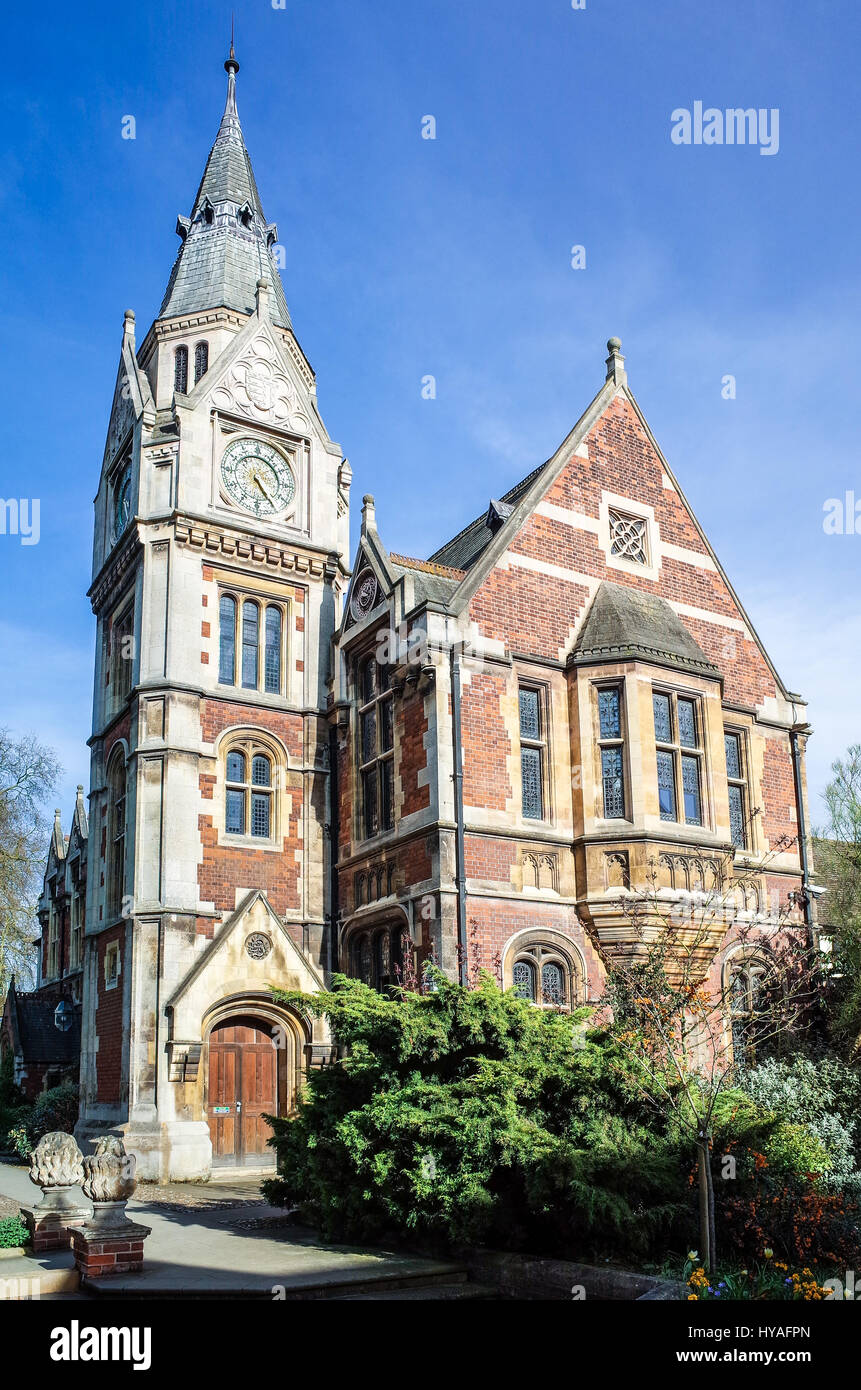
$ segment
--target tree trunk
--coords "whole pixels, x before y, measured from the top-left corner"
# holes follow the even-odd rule
[[[707,1272],[711,1272],[713,1260],[712,1249],[713,1207],[710,1203],[713,1199],[708,1143],[707,1137],[700,1135],[697,1140],[698,1186],[698,1195],[700,1246],[699,1254],[702,1266]]]

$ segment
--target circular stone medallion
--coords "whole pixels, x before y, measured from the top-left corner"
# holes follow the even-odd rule
[[[253,959],[265,959],[271,951],[272,945],[270,938],[265,934],[261,932],[254,932],[248,936],[245,942],[245,948],[248,955]]]

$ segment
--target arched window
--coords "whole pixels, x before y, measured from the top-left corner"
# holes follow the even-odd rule
[[[357,931],[350,938],[345,952],[347,967],[351,976],[380,991],[401,983],[401,930],[399,925],[384,924],[372,927],[365,931]]]
[[[225,593],[220,599],[219,630],[219,683],[230,685],[235,684],[236,626],[236,615],[237,607],[235,598]]]
[[[724,994],[730,1018],[734,1059],[737,1065],[754,1065],[757,1043],[763,1027],[764,1016],[767,1011],[767,990],[769,963],[763,956],[743,950],[729,960],[725,969]]]
[[[106,904],[108,918],[117,916],[121,910],[125,884],[126,800],[126,762],[122,750],[118,749],[112,757],[109,765],[107,782],[108,852],[108,863]]]
[[[208,370],[208,342],[202,341],[197,343],[195,347],[194,366],[194,379],[195,385]]]
[[[517,996],[534,1003],[552,1007],[571,1008],[584,998],[582,969],[575,951],[555,942],[552,936],[548,937],[529,935],[518,940],[510,960],[510,980],[512,989]]]
[[[227,751],[225,759],[225,833],[229,835],[249,835],[258,839],[270,840],[274,838],[273,795],[274,791],[273,760],[269,752],[261,749],[251,740],[246,740]]]
[[[533,964],[526,960],[517,960],[513,968],[513,988],[517,997],[535,1003],[535,969]]]
[[[174,390],[183,394],[187,393],[188,377],[188,350],[186,346],[178,346],[175,351]]]
[[[265,622],[265,665],[264,688],[267,693],[280,693],[281,689],[282,616],[279,608],[270,604],[266,609]]]
[[[247,601],[243,604],[242,619],[242,670],[241,681],[243,688],[256,689],[258,684],[259,624],[259,605],[253,601]]]

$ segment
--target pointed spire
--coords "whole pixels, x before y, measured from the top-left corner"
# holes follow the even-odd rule
[[[257,283],[263,278],[273,287],[267,304],[271,320],[284,327],[291,326],[285,295],[271,249],[277,238],[277,227],[266,220],[237,111],[236,78],[240,66],[235,54],[232,25],[229,56],[223,65],[228,75],[226,102],[221,120],[194,202],[190,218],[179,216],[176,227],[182,242],[159,314],[161,319],[225,306],[248,314],[255,312]]]

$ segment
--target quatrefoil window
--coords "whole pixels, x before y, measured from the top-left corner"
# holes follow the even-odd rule
[[[647,565],[648,561],[647,550],[647,523],[645,518],[635,516],[610,508],[609,513],[610,545],[611,555],[639,564]]]

